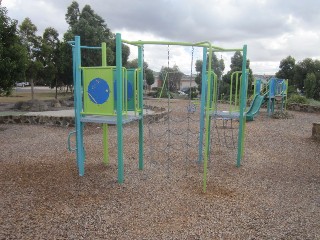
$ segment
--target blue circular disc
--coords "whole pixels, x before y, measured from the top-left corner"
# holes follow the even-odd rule
[[[105,103],[108,99],[110,94],[110,89],[108,84],[104,79],[98,78],[93,78],[95,79],[91,80],[88,86],[88,89],[87,89],[89,97],[92,102],[96,104],[101,104]]]
[[[129,82],[127,82],[127,98],[129,102],[133,97],[134,93],[134,90],[132,84]],[[115,80],[114,83],[114,99],[117,100],[117,85]]]

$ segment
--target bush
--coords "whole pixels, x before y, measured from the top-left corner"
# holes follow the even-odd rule
[[[288,96],[289,97],[293,95],[296,95],[297,93],[296,87],[292,85],[289,85],[288,88],[287,92]]]
[[[309,104],[309,100],[304,96],[303,96],[296,94],[294,94],[290,96],[287,101],[288,104],[294,104],[292,103],[301,104]]]

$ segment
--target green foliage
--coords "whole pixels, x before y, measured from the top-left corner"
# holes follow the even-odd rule
[[[155,81],[154,74],[153,76],[153,72],[152,70],[147,68],[146,70],[145,68],[145,77],[147,85],[151,86]]]
[[[295,71],[295,60],[293,57],[289,56],[288,57],[282,60],[281,61],[279,66],[279,70],[276,74],[276,77],[282,79],[288,79],[290,83],[293,79]]]
[[[162,88],[158,88],[156,94],[154,94],[154,97],[159,98],[168,98],[170,96],[171,99],[172,97],[172,96],[170,92],[166,87]]]
[[[295,64],[295,68],[293,80],[293,84],[300,89],[305,89],[306,92],[307,90],[308,97],[316,99],[320,99],[320,61],[318,60],[312,60],[311,58],[307,58]]]
[[[295,66],[294,76],[293,81],[296,86],[300,89],[303,89],[304,85],[304,82],[308,73],[314,72],[314,66],[313,61],[311,58],[307,58],[302,61],[297,63]]]
[[[74,36],[77,35],[81,37],[81,45],[92,46],[99,46],[103,42],[107,42],[107,65],[115,65],[115,53],[116,51],[115,36],[108,27],[103,18],[94,12],[90,5],[85,5],[80,12],[79,4],[75,1],[73,1],[67,10],[65,17],[66,20],[69,25],[69,28],[67,32],[64,36],[65,41],[73,40]],[[82,66],[97,66],[101,65],[101,52],[88,49],[83,49],[82,54]],[[123,62],[121,63],[125,66],[127,62],[130,52],[129,47],[123,44],[122,49],[122,56]]]
[[[191,97],[189,98],[194,99],[198,97],[198,94],[197,87],[192,87],[186,91],[184,92],[189,95],[187,96],[189,97]]]
[[[202,73],[200,72],[198,72],[195,78],[195,82],[197,83],[197,88],[200,93],[201,93],[202,88],[201,90],[202,77]]]
[[[320,106],[320,101],[319,101],[312,99],[308,99],[309,101],[309,105],[314,106]]]
[[[305,80],[304,85],[305,90],[305,94],[307,98],[314,98],[316,91],[316,77],[314,73],[308,73]]]
[[[165,85],[164,89],[165,88],[167,88],[170,90],[168,91],[176,92],[179,88],[180,90],[180,84],[183,74],[179,69],[177,65],[174,65],[173,68],[167,67],[162,67],[160,71],[159,78]]]
[[[294,94],[290,96],[287,101],[288,104],[296,103],[297,104],[308,104],[309,102],[309,100],[304,96],[302,96],[298,94]]]
[[[287,94],[289,97],[294,94],[297,94],[296,87],[293,85],[289,85],[288,87]]]
[[[222,77],[223,72],[225,68],[224,60],[222,59],[219,60],[213,51],[212,56],[211,69],[217,76],[217,77],[219,81]],[[197,60],[195,64],[195,68],[197,73],[197,75],[195,78],[195,82],[196,82],[198,86],[198,90],[201,94],[202,75],[202,69],[203,61],[201,60]],[[208,57],[207,55],[207,64],[206,69],[208,70],[209,55]]]
[[[148,68],[148,64],[149,63],[145,62],[143,64],[144,71],[146,82],[150,87],[155,81],[154,77],[153,72],[152,70]],[[138,60],[137,58],[127,62],[126,65],[127,68],[138,68]]]
[[[13,87],[16,81],[20,81],[24,79],[25,68],[27,57],[26,51],[21,44],[21,42],[17,33],[17,21],[11,19],[7,16],[7,12],[6,8],[0,6],[0,69],[0,95],[10,95]]]
[[[62,84],[61,80],[58,76],[58,72],[60,61],[60,42],[58,37],[59,35],[57,31],[53,28],[48,27],[50,28],[46,28],[43,34],[42,41],[41,50],[42,56],[41,61],[43,65],[43,72],[42,76],[45,81],[44,82],[51,86],[53,89],[53,87],[57,87]]]
[[[241,52],[240,51],[236,51],[231,59],[230,70],[226,73],[228,74],[223,75],[223,78],[222,78],[224,82],[230,84],[231,82],[231,76],[233,72],[242,70],[242,66],[243,56]],[[254,80],[252,69],[250,67],[250,60],[247,59],[246,65],[246,69],[249,69],[248,80],[248,94],[250,95],[252,92],[251,86]],[[233,84],[233,87],[235,87],[235,84]]]
[[[67,86],[73,85],[73,73],[72,54],[72,49],[68,43],[66,42],[60,42],[58,50],[59,54],[58,55],[58,65],[57,67],[58,71],[57,75],[58,81],[60,84],[61,82],[65,85],[69,85]]]

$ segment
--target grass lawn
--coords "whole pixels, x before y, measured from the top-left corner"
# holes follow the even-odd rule
[[[0,97],[0,102],[3,103],[15,103],[21,101],[26,101],[31,100],[31,89],[30,91],[26,91],[22,92],[13,91],[12,95],[8,97]],[[48,89],[47,91],[37,91],[37,89],[36,89],[34,94],[34,98],[38,100],[51,100],[55,98],[55,90]],[[61,92],[59,93],[58,91],[58,99],[65,99],[69,98],[74,95],[70,93]]]

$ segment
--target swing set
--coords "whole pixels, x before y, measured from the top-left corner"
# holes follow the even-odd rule
[[[210,150],[210,132],[211,120],[217,117],[219,113],[216,108],[218,92],[217,78],[212,69],[212,52],[229,52],[242,51],[243,57],[241,79],[239,86],[239,107],[237,115],[230,111],[223,113],[223,119],[237,118],[239,122],[238,141],[238,150],[236,166],[240,167],[243,156],[245,128],[246,116],[245,116],[247,89],[246,59],[247,47],[246,45],[238,49],[226,49],[212,45],[210,42],[200,42],[196,43],[184,42],[156,41],[130,41],[122,39],[120,33],[116,33],[116,66],[107,66],[106,61],[106,44],[102,43],[101,47],[80,46],[80,37],[76,36],[74,40],[70,42],[73,52],[74,97],[75,105],[75,130],[69,134],[68,141],[68,149],[76,152],[76,156],[79,175],[83,176],[85,172],[85,152],[83,136],[84,123],[98,123],[103,124],[104,163],[108,164],[109,160],[108,153],[108,125],[117,125],[117,140],[118,182],[122,184],[124,180],[123,141],[123,125],[133,121],[138,121],[139,128],[138,132],[139,136],[139,158],[138,167],[141,171],[144,167],[144,163],[143,154],[144,150],[143,139],[144,125],[143,118],[143,65],[144,59],[143,49],[145,45],[154,45],[183,46],[195,48],[202,48],[202,79],[200,105],[199,139],[198,150],[198,163],[203,165],[203,191],[206,192],[207,184],[208,161]],[[122,43],[136,46],[138,51],[138,69],[127,69],[122,66]],[[81,49],[101,50],[102,58],[101,66],[85,67],[81,67]],[[72,149],[70,139],[72,135],[75,135],[76,141],[76,146]]]

